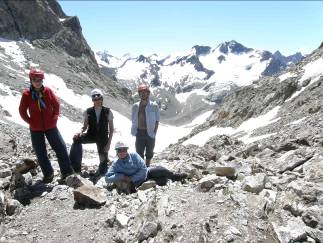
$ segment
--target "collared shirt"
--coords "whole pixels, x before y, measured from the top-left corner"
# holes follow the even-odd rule
[[[135,152],[129,152],[127,157],[123,159],[117,159],[117,160],[113,162],[108,171],[105,178],[107,182],[114,182],[119,181],[123,179],[123,176],[129,176],[136,186],[138,186],[141,184],[146,180],[148,171],[143,159]]]
[[[154,130],[155,130],[155,128],[156,122],[160,120],[160,111],[158,106],[156,102],[153,102],[149,100],[145,108],[146,119],[147,131],[148,135],[152,138],[155,138],[156,134]],[[132,110],[132,122],[131,135],[136,136],[138,128],[138,120],[139,106],[140,102],[138,102],[133,105]]]

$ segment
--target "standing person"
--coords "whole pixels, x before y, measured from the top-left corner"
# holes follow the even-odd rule
[[[147,167],[149,167],[154,153],[155,142],[155,138],[158,128],[160,116],[159,108],[157,104],[149,100],[150,93],[149,86],[145,84],[140,84],[138,87],[138,93],[140,97],[140,101],[134,104],[132,108],[132,125],[131,132],[133,136],[136,136],[136,140],[135,144],[136,148],[136,152],[144,159],[144,152],[146,157],[145,163]]]
[[[144,182],[148,180],[155,180],[158,185],[165,185],[169,179],[176,181],[182,181],[187,178],[187,174],[183,173],[174,173],[165,168],[161,166],[147,168],[144,160],[140,157],[138,153],[134,152],[128,152],[128,145],[124,142],[118,141],[115,146],[116,151],[118,159],[113,162],[106,175],[106,181],[109,183],[114,182],[118,190],[127,194],[131,193],[136,192],[136,188],[140,186]]]
[[[55,94],[50,88],[43,86],[44,72],[36,69],[31,69],[29,75],[30,81],[30,85],[29,89],[24,90],[20,101],[19,112],[23,120],[29,124],[32,144],[34,150],[44,177],[43,178],[43,183],[49,183],[53,180],[54,172],[48,157],[45,141],[45,136],[54,151],[55,151],[58,161],[61,173],[61,178],[63,179],[73,173],[67,151],[65,143],[57,127],[57,122],[60,110],[60,104]]]
[[[84,113],[84,117],[83,126],[80,132],[74,135],[70,153],[70,157],[73,168],[76,173],[81,173],[82,151],[82,144],[92,143],[96,143],[100,161],[98,170],[94,176],[98,177],[93,179],[95,180],[99,177],[106,174],[108,166],[109,159],[108,158],[108,152],[110,148],[114,128],[113,121],[113,114],[111,110],[103,105],[103,95],[102,91],[98,89],[91,90],[91,97],[93,102],[93,106],[87,109]]]

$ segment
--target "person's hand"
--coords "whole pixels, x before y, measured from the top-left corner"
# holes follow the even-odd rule
[[[77,133],[73,136],[73,140],[77,139],[81,137],[82,133]]]
[[[131,182],[132,181],[130,177],[128,176],[123,176],[123,180],[127,182]]]

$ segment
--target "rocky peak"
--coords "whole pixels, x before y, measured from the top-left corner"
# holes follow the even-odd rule
[[[298,63],[300,61],[305,57],[299,52],[296,53],[287,57],[288,62]]]
[[[298,52],[293,55],[287,56],[287,57],[283,55],[278,51],[277,51],[270,57],[272,58],[270,62],[267,67],[261,75],[270,76],[281,71],[287,67],[288,65],[292,63],[295,64],[302,60],[305,57],[299,52]]]
[[[211,47],[207,46],[202,46],[196,45],[192,47],[194,48],[192,49],[195,49],[195,52],[197,56],[209,54],[211,49]]]
[[[228,52],[235,53],[233,54],[238,54],[251,51],[252,50],[253,50],[252,48],[248,48],[237,42],[233,40],[232,41],[221,43],[218,47],[221,53],[228,54]]]
[[[137,58],[137,62],[141,62],[144,63],[149,62],[149,59],[146,57],[142,55],[141,55]]]
[[[95,69],[97,69],[97,64],[93,53],[82,34],[82,30],[79,20],[76,16],[71,17],[67,17],[56,0],[46,0],[42,1],[32,0],[26,1],[4,0],[0,2],[0,21],[2,25],[0,28],[0,35],[5,38],[14,40],[25,39],[30,40],[35,45],[42,48],[49,48],[53,45],[64,50],[70,55],[74,57],[80,57],[83,55],[87,56]]]

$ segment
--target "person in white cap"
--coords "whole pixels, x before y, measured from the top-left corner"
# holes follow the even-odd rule
[[[100,162],[98,170],[95,175],[96,179],[100,179],[98,177],[105,175],[107,171],[109,162],[108,155],[113,135],[114,126],[113,123],[113,114],[111,110],[103,105],[103,92],[99,89],[94,89],[91,93],[91,97],[93,102],[93,106],[88,108],[84,113],[84,117],[83,126],[80,132],[74,135],[73,140],[74,141],[71,147],[70,156],[71,163],[73,168],[76,173],[81,173],[82,151],[82,144],[92,143],[96,143],[99,156]]]
[[[183,173],[176,173],[172,172],[165,168],[161,166],[151,167],[147,167],[144,161],[140,155],[136,152],[128,152],[128,146],[124,141],[119,141],[115,144],[115,148],[118,158],[117,160],[113,162],[105,176],[107,183],[113,183],[116,185],[118,192],[123,192],[127,194],[136,192],[136,188],[140,186],[144,182],[148,180],[155,180],[157,184],[161,186],[166,185],[169,178],[173,181],[183,181],[187,178],[187,174]]]

